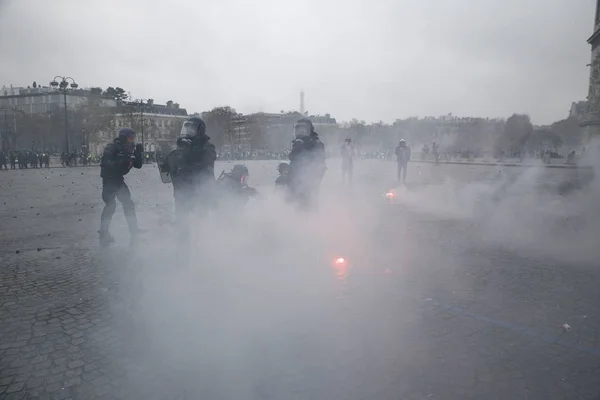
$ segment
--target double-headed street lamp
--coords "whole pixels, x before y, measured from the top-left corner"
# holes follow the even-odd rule
[[[69,87],[69,79],[71,82],[70,87],[73,89],[77,89],[78,85],[73,78],[69,77],[60,76],[56,76],[50,83],[51,86],[55,88],[57,87],[63,92],[64,98],[64,104],[65,126],[65,147],[67,154],[69,151],[68,122],[67,107],[67,100],[66,96],[67,92],[67,88]],[[60,82],[56,80],[59,78]]]

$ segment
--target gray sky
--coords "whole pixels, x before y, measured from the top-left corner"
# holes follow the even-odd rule
[[[56,75],[72,75],[81,86],[121,86],[137,98],[152,98],[161,103],[172,100],[191,111],[204,111],[219,105],[229,105],[242,112],[294,110],[299,108],[299,91],[305,88],[307,109],[310,113],[331,114],[339,120],[391,121],[413,115],[508,116],[515,112],[528,112],[536,125],[566,118],[571,102],[586,98],[590,52],[586,40],[593,32],[594,0],[311,0],[218,0],[0,0],[0,83],[26,87],[35,80],[46,84]]]

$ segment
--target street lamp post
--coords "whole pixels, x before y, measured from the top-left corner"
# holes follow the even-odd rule
[[[144,132],[144,126],[143,113],[144,101],[147,101],[147,99],[140,99],[139,98],[138,103],[140,107],[140,122],[141,128],[140,126],[141,134],[141,142],[143,150],[145,153]]]
[[[144,101],[148,102],[147,101],[147,99],[138,99],[137,102],[139,104],[140,110],[140,127],[141,135],[142,153],[142,157],[145,157],[145,153],[146,149],[145,150],[144,131],[144,124],[143,113]],[[145,158],[143,160],[144,164],[145,162]]]
[[[70,87],[73,89],[77,89],[78,85],[73,78],[69,77],[60,76],[56,76],[50,83],[51,86],[55,88],[57,87],[63,92],[64,100],[64,105],[65,127],[65,151],[69,154],[69,148],[68,125],[67,104],[67,100],[66,96],[67,92],[67,88],[69,87],[69,79],[71,82]],[[56,80],[59,78],[60,82]]]
[[[2,135],[0,135],[0,136],[2,140],[1,147],[2,145],[2,150],[4,150],[5,142],[7,139],[9,134],[7,133],[9,132],[8,125],[7,113],[7,109],[4,109],[4,131]]]

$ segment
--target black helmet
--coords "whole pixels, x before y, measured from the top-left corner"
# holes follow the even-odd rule
[[[133,129],[132,128],[124,127],[119,130],[119,139],[125,142],[130,138],[134,138],[135,137],[135,133]]]
[[[290,165],[287,163],[283,162],[278,165],[277,169],[280,174],[283,174],[289,172],[290,168]]]
[[[206,135],[206,125],[202,118],[195,116],[186,120],[183,125],[180,134],[180,136],[194,137],[198,136],[202,136]]]
[[[241,183],[245,183],[249,175],[249,171],[248,169],[245,165],[237,164],[233,166],[233,167],[229,174],[233,177],[240,180]]]
[[[345,140],[346,143],[351,143],[351,138],[347,137]]]
[[[400,139],[399,144],[401,146],[406,146],[406,141],[404,139]]]
[[[303,119],[298,120],[294,127],[294,131],[296,138],[304,137],[309,136],[314,133],[314,127],[312,123],[309,119],[305,118],[301,118]]]

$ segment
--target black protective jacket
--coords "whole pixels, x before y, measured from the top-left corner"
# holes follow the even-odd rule
[[[173,183],[175,188],[185,185],[196,185],[215,180],[214,171],[214,167],[217,156],[215,146],[210,141],[210,137],[206,135],[191,138],[187,137],[182,137],[177,140],[177,148],[169,153],[166,157],[166,166],[171,175]]]
[[[289,184],[289,174],[285,174],[287,175],[279,175],[275,181],[275,186],[278,188],[287,187]]]
[[[101,177],[106,180],[123,180],[124,176],[129,173],[132,167],[139,169],[141,168],[143,163],[142,156],[142,150],[141,146],[135,146],[124,143],[117,137],[113,142],[108,144],[104,150],[101,161]]]
[[[295,139],[292,143],[292,148],[289,156],[290,162],[290,172],[289,181],[292,187],[304,186],[308,184],[311,186],[320,184],[326,169],[325,156],[325,149],[324,145],[320,140],[317,133],[313,132],[308,137]]]

